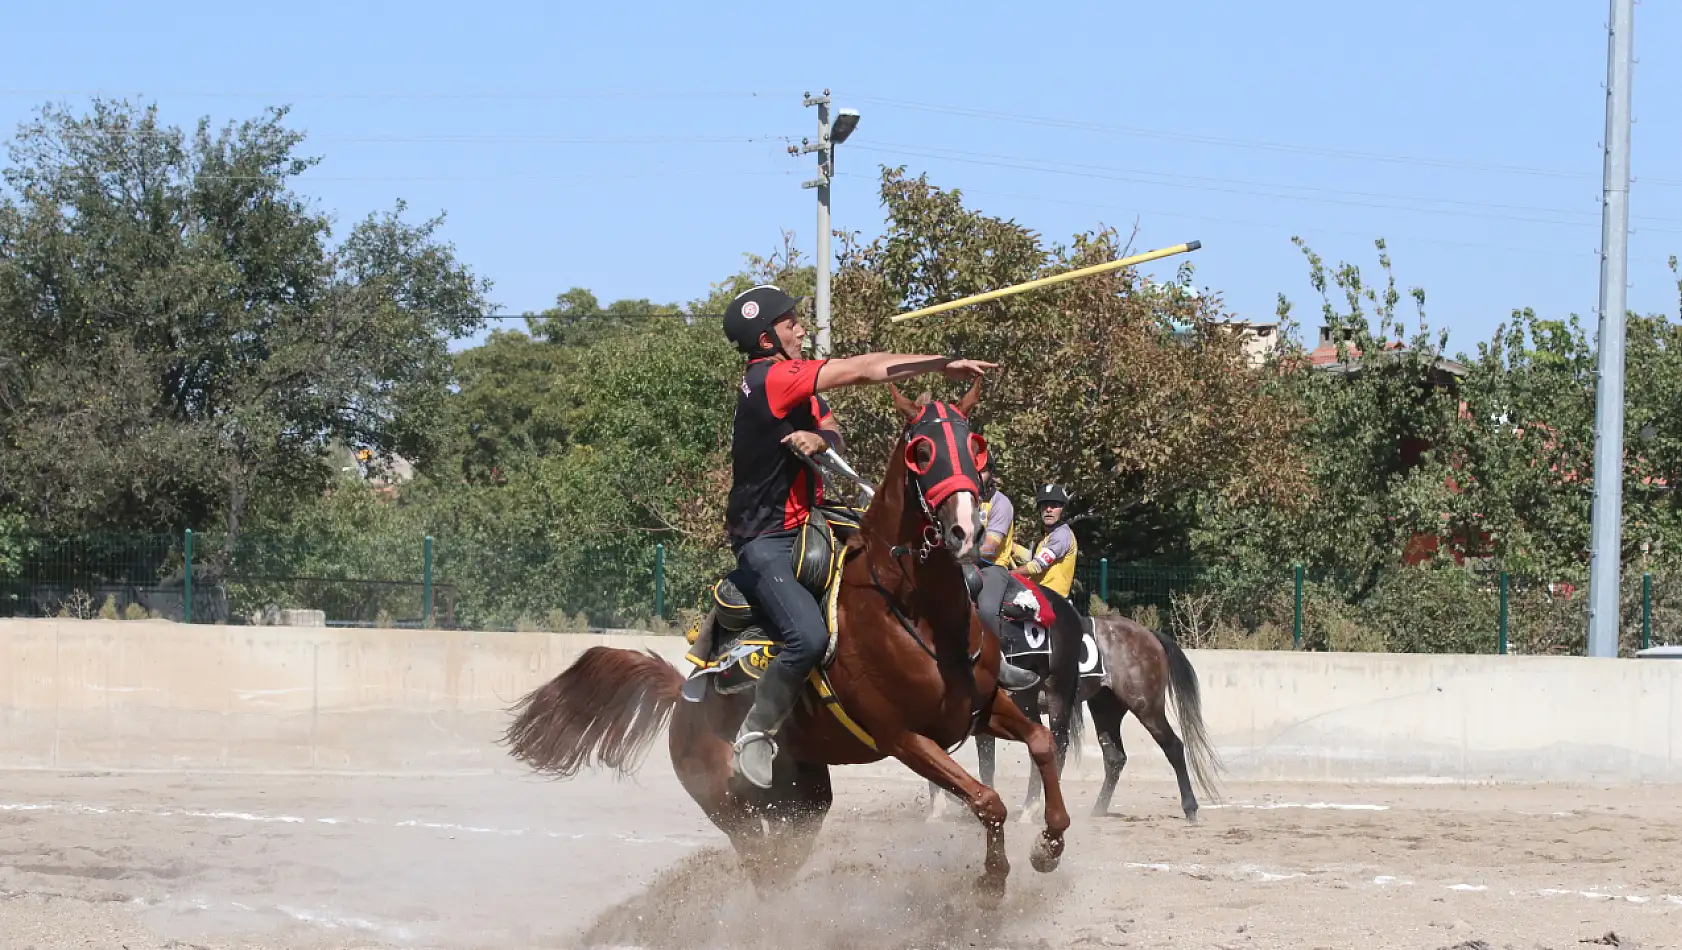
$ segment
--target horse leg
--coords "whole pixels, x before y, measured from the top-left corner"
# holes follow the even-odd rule
[[[1044,688],[1038,691],[1039,704],[1044,705],[1045,719],[1052,735],[1057,773],[1060,777],[1066,766],[1074,707],[1065,703],[1058,684],[1048,682]],[[1042,791],[1038,770],[1030,772],[1028,803],[1025,807],[1024,820],[1029,820],[1027,809],[1033,807]],[[1031,716],[1037,722],[1041,721],[1037,708]]]
[[[797,763],[789,763],[786,774],[779,774],[768,804],[766,818],[768,845],[765,866],[760,873],[768,879],[774,878],[774,887],[781,888],[789,885],[809,859],[833,800],[833,795],[828,766],[820,763]]]
[[[758,890],[775,890],[777,881],[765,874],[766,836],[761,815],[754,802],[736,793],[730,786],[733,769],[731,745],[716,735],[715,726],[728,711],[719,699],[710,698],[698,707],[681,702],[669,728],[668,741],[672,763],[679,782],[712,822],[730,839],[744,873]]]
[[[1102,688],[1087,701],[1092,715],[1094,728],[1098,735],[1105,765],[1105,777],[1092,811],[1094,817],[1108,814],[1113,794],[1127,760],[1120,729],[1127,711],[1117,696],[1107,688]]]
[[[907,731],[900,736],[892,747],[882,747],[915,772],[945,789],[958,794],[964,799],[983,826],[986,836],[986,854],[984,872],[976,883],[982,897],[995,903],[1003,898],[1009,867],[1005,851],[1003,826],[1008,813],[997,792],[971,776],[936,743],[924,736]]]
[[[976,735],[975,739],[981,783],[991,787],[995,770],[996,749],[994,737],[983,732]],[[931,822],[938,821],[945,817],[947,803],[963,804],[961,799],[949,792],[942,792],[934,781],[929,781],[930,809],[926,819]]]
[[[995,699],[987,730],[999,737],[1025,743],[1045,789],[1045,831],[1037,838],[1031,853],[1031,863],[1036,871],[1049,872],[1057,867],[1064,848],[1063,834],[1071,824],[1061,791],[1053,741],[1048,729],[1029,717],[1016,704]]]
[[[1028,785],[1021,816],[1019,820],[1025,823],[1031,822],[1035,815],[1035,807],[1040,798],[1042,781],[1038,769],[1031,769],[1028,778]],[[1043,725],[1041,715],[1042,689],[1038,687],[1023,692],[1020,698],[1019,706],[1027,718],[1036,725]],[[1061,763],[1059,762],[1059,775],[1061,771]]]
[[[1180,793],[1182,809],[1188,820],[1195,822],[1197,818],[1198,806],[1188,771],[1183,743],[1170,724],[1163,706],[1157,705],[1146,713],[1139,713],[1140,721],[1155,739],[1175,771]]]

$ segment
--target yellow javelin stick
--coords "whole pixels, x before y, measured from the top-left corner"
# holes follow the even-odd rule
[[[891,322],[900,322],[1002,297],[1046,286],[1153,260],[1198,250],[1202,244],[1196,240],[1120,259],[1018,284],[905,313],[892,317]]]

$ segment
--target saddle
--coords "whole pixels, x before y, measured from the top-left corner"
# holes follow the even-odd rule
[[[1025,656],[1048,656],[1052,653],[1051,631],[1056,619],[1051,604],[1038,583],[1018,573],[1007,572],[999,606],[995,613],[979,602],[983,578],[979,571],[966,570],[966,581],[984,626],[999,639],[1003,656],[1012,661]],[[1107,670],[1094,633],[1093,618],[1082,615],[1080,619],[1082,631],[1078,669],[1080,678],[1102,678]]]
[[[996,610],[980,601],[983,578],[981,571],[966,567],[966,581],[983,625],[1000,640],[1001,650],[1006,659],[1029,655],[1048,655],[1051,651],[1049,631],[1055,620],[1053,609],[1035,582],[1015,572],[1005,572],[1000,601]]]
[[[765,633],[766,621],[739,588],[733,571],[713,585],[712,596],[714,603],[700,624],[686,633],[691,646],[685,657],[695,668],[679,692],[687,702],[703,702],[709,688],[723,696],[752,689],[779,651],[779,645]],[[820,506],[812,511],[792,554],[797,582],[813,594],[826,621],[828,643],[821,661],[807,679],[811,696],[868,749],[876,750],[875,739],[844,710],[826,674],[835,657],[838,633],[837,607],[840,576],[851,551],[844,543],[859,527],[861,516],[856,509]]]
[[[685,698],[700,702],[709,684],[719,694],[730,695],[751,688],[779,651],[779,646],[766,632],[767,621],[742,591],[735,569],[714,584],[711,593],[713,604],[699,625],[686,633],[691,646],[685,658],[696,667],[684,688]],[[828,627],[829,639],[818,669],[827,670],[834,658],[837,640],[836,605],[841,569],[848,554],[844,541],[859,528],[859,517],[855,510],[836,507],[813,508],[791,555],[796,581],[815,597]]]

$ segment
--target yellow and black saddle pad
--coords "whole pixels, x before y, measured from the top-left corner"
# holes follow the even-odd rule
[[[723,695],[730,695],[750,688],[763,674],[779,651],[779,646],[773,641],[757,635],[734,640],[720,657],[699,668],[692,680],[710,680],[714,690]]]
[[[723,696],[750,690],[779,653],[779,645],[765,634],[763,621],[729,576],[714,586],[714,605],[704,623],[688,632],[688,641],[693,645],[686,658],[695,668],[680,693],[689,702],[702,702],[709,687]],[[875,750],[873,738],[849,716],[834,693],[826,672],[834,660],[838,638],[838,596],[841,574],[850,552],[837,544],[828,564],[828,577],[819,590],[819,605],[824,616],[829,637],[824,656],[809,678],[810,699],[814,699],[863,744]],[[701,631],[710,627],[708,642],[702,642]]]
[[[811,514],[792,553],[793,568],[798,582],[817,599],[820,610],[825,618],[829,636],[822,664],[826,668],[833,660],[837,636],[836,612],[839,582],[844,565],[850,553],[844,545],[837,543],[837,529],[843,533],[857,530],[859,524],[846,511],[831,511],[819,508]],[[712,604],[705,620],[686,634],[692,648],[686,659],[701,670],[740,660],[733,651],[736,645],[754,637],[763,639],[765,623],[739,586],[736,571],[732,572],[714,584],[710,593]]]

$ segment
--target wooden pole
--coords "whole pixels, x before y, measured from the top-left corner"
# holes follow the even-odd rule
[[[901,322],[1019,293],[1136,264],[1198,250],[1201,246],[1200,241],[1192,241],[1120,259],[1022,283],[897,315],[891,318],[892,322]]]

